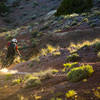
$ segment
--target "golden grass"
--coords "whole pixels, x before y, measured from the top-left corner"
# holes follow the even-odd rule
[[[52,53],[51,54],[55,51],[59,49],[59,47],[55,47],[51,45],[48,44],[46,48],[41,49],[40,53],[41,55],[45,55],[45,57],[48,53]]]
[[[98,42],[100,42],[100,39],[96,39],[92,41],[83,41],[85,42],[74,44],[76,43],[71,42],[68,48],[68,50],[72,53],[76,51],[84,46],[90,46]]]

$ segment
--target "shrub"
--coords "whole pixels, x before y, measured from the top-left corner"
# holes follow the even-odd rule
[[[3,13],[10,11],[9,10],[9,9],[5,4],[4,2],[0,2],[0,14]]]
[[[14,7],[16,7],[20,5],[20,0],[15,0],[12,5]]]
[[[76,91],[72,90],[69,90],[66,94],[66,98],[74,98],[76,95],[77,94]]]
[[[73,82],[76,82],[81,80],[90,76],[94,71],[92,67],[93,66],[87,65],[82,65],[82,66],[75,68],[71,69],[68,73],[67,75],[68,79],[69,80]]]
[[[31,34],[33,38],[39,37],[43,34],[42,33],[36,30],[32,32],[31,33]]]
[[[12,81],[12,85],[20,84],[22,81],[22,79],[18,78],[20,79],[16,79]]]
[[[100,52],[98,52],[97,55],[98,58],[100,58]]]
[[[34,38],[31,39],[32,46],[33,48],[37,46],[39,42],[39,40]]]
[[[38,80],[39,78],[42,82],[42,80],[51,79],[53,76],[55,74],[59,71],[55,69],[47,69],[49,70],[38,72],[39,73],[28,74],[25,76],[25,80],[27,80],[34,76],[34,77],[38,77]]]
[[[63,0],[61,4],[56,13],[56,15],[64,15],[74,13],[81,13],[90,9],[93,5],[93,4],[92,0]]]
[[[75,63],[65,63],[64,66],[65,67],[64,70],[65,72],[69,72],[72,68],[77,67],[78,67],[78,62],[73,62]]]
[[[8,29],[4,27],[0,27],[0,32],[7,32],[8,30]]]
[[[45,56],[49,53],[53,55],[54,51],[55,53],[57,49],[58,51],[59,47],[55,47],[51,45],[49,45],[48,43],[47,48],[45,48],[41,49],[40,53],[41,51],[41,55],[45,55]],[[59,55],[59,54],[58,53],[58,55]]]
[[[32,77],[34,76],[30,77],[28,77],[30,78],[25,81],[25,86],[23,87],[28,88],[35,87],[41,84],[41,82],[39,78],[37,77]]]
[[[6,34],[6,37],[5,37],[7,41],[12,40],[10,39],[14,38],[14,36],[10,34]]]
[[[39,5],[37,1],[34,1],[33,4],[33,8],[34,8]]]
[[[9,74],[6,74],[5,78],[7,79],[5,80],[10,80],[12,78],[12,74],[8,73]]]
[[[94,10],[94,16],[100,16],[100,11],[96,10],[95,12]]]
[[[76,53],[74,53],[72,54],[67,57],[67,61],[73,61],[71,62],[79,61],[80,60],[80,56]]]
[[[61,52],[57,51],[56,51],[51,54],[54,56],[60,56],[61,54]]]
[[[96,42],[94,45],[94,46],[96,50],[96,51],[100,50],[100,42]]]
[[[39,31],[43,31],[49,28],[49,25],[45,25],[39,29],[41,30]]]
[[[38,76],[39,76],[41,80],[45,80],[50,79],[54,76],[52,75],[58,72],[58,70],[54,69],[49,69],[49,70],[42,72],[40,72]]]

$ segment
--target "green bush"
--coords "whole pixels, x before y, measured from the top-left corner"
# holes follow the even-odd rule
[[[63,0],[60,6],[57,10],[56,15],[64,15],[74,13],[81,13],[90,9],[93,5],[93,4],[92,0]]]
[[[98,51],[100,50],[100,42],[96,42],[94,45],[94,46],[97,52]]]
[[[47,80],[52,78],[54,74],[55,74],[59,71],[55,69],[51,69],[53,70],[48,70],[40,73],[40,77],[39,75],[41,82],[43,80]]]
[[[16,79],[12,81],[12,85],[20,84],[22,81],[22,79],[18,78],[20,79]]]
[[[35,87],[41,84],[41,82],[39,78],[37,77],[31,77],[25,81],[25,88],[28,88]]]
[[[13,75],[9,73],[5,75],[5,79],[8,80],[10,80],[11,79]]]
[[[33,4],[33,8],[34,8],[39,5],[37,1],[34,1]]]
[[[71,69],[68,73],[67,76],[69,81],[76,82],[81,80],[90,76],[94,71],[92,67],[93,66],[87,65],[82,65],[82,66],[75,68]]]
[[[78,62],[73,62],[75,63],[65,63],[64,66],[65,67],[64,70],[65,72],[69,72],[72,68],[77,67],[78,67]]]
[[[14,36],[10,34],[6,34],[6,37],[5,37],[7,41],[8,41],[14,38]]]
[[[71,62],[69,61],[73,62],[78,61],[80,60],[80,56],[76,53],[74,53],[68,56],[67,57],[67,61]]]
[[[32,38],[40,37],[42,34],[42,33],[36,30],[32,32],[31,31]]]
[[[100,58],[100,52],[98,52],[97,55],[98,58]]]
[[[17,1],[14,1],[12,6],[15,7],[19,6],[20,4],[20,0],[15,0]]]
[[[39,42],[39,39],[32,38],[31,40],[32,46],[33,48],[37,46]]]
[[[0,2],[0,14],[3,13],[10,11],[9,10],[9,9],[5,4],[4,2]]]

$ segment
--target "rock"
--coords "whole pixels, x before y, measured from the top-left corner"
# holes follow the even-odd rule
[[[23,16],[26,16],[27,14],[27,12],[25,12],[24,11]]]
[[[31,16],[32,21],[33,20],[37,18],[37,15],[32,15],[34,16]]]
[[[56,13],[56,10],[53,10],[48,13],[47,14],[44,19],[48,20],[46,19],[48,19]]]
[[[24,9],[24,6],[19,6],[19,9]]]

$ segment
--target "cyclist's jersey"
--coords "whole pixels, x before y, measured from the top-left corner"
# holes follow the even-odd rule
[[[8,43],[8,48],[7,55],[8,57],[13,56],[15,56],[16,52],[18,49],[18,47],[16,43],[10,42],[12,43]]]
[[[15,48],[17,52],[18,48],[17,44],[16,43]],[[8,47],[9,47],[11,42],[8,42],[7,48]]]

